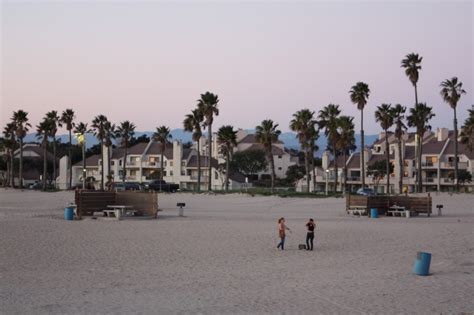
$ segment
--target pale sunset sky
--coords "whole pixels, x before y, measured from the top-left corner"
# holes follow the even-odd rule
[[[150,131],[161,125],[182,129],[183,116],[193,109],[200,94],[210,90],[220,96],[220,114],[215,120],[215,131],[221,125],[230,124],[237,128],[253,128],[264,119],[273,119],[287,132],[292,113],[307,107],[317,112],[328,103],[340,104],[345,115],[355,116],[356,130],[360,129],[359,112],[349,99],[348,90],[359,80],[369,84],[371,92],[364,119],[366,134],[377,134],[380,130],[374,119],[375,107],[383,103],[401,104],[410,107],[414,104],[414,90],[400,66],[401,58],[414,51],[424,57],[419,83],[419,100],[433,107],[436,115],[432,122],[434,128],[443,126],[452,128],[452,111],[439,95],[441,81],[456,76],[463,82],[466,91],[457,108],[460,126],[474,102],[473,24],[474,6],[472,1],[336,1],[240,1],[205,2],[191,1],[49,1],[1,1],[1,67],[0,124],[2,130],[14,110],[22,109],[29,112],[31,123],[36,126],[47,110],[73,108],[79,121],[90,122],[97,114],[104,114],[115,123],[128,119],[136,124],[139,131]]]

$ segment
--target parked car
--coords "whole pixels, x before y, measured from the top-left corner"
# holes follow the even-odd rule
[[[174,192],[178,191],[179,189],[179,185],[177,184],[173,184],[165,182],[167,181],[161,180],[152,180],[148,185],[148,189],[157,191]]]
[[[361,188],[357,190],[356,194],[366,196],[375,196],[376,194],[376,192],[371,188]]]
[[[118,183],[114,183],[113,189],[116,191],[126,191],[126,190],[130,191],[141,190],[141,187],[139,183],[133,182],[124,182],[126,183],[120,182],[116,182]]]

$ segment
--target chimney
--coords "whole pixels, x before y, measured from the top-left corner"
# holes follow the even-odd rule
[[[448,138],[449,134],[449,130],[446,128],[437,128],[436,134],[437,136],[437,140],[440,141],[444,141]]]
[[[325,170],[327,170],[329,166],[329,150],[328,152],[327,150],[323,152],[322,157],[322,168]]]

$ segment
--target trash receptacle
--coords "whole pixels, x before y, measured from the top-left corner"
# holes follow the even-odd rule
[[[370,211],[371,218],[376,218],[380,217],[378,215],[378,210],[375,208],[371,208],[371,213]]]
[[[74,218],[74,207],[66,207],[64,211],[64,216],[65,220],[73,220]]]
[[[420,276],[425,276],[429,275],[429,271],[431,258],[431,253],[422,252],[418,252],[416,256],[416,258],[413,269],[413,273]]]

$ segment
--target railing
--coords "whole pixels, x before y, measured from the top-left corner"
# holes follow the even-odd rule
[[[361,181],[361,177],[348,176],[347,179],[347,181]]]
[[[453,168],[455,167],[455,163],[453,162],[444,162],[440,165],[444,168]],[[468,162],[458,162],[458,169],[467,169],[468,167]]]
[[[435,162],[435,163],[427,161],[428,162],[422,162],[422,167],[433,167],[437,168],[438,166],[438,162]]]
[[[454,182],[454,180],[450,178],[441,178],[441,183],[446,184],[453,184]]]
[[[438,178],[434,177],[426,177],[424,180],[425,183],[433,183],[436,181],[434,180]]]
[[[153,162],[145,161],[142,163],[142,166],[149,167],[159,167],[160,165],[161,164],[157,162]]]

